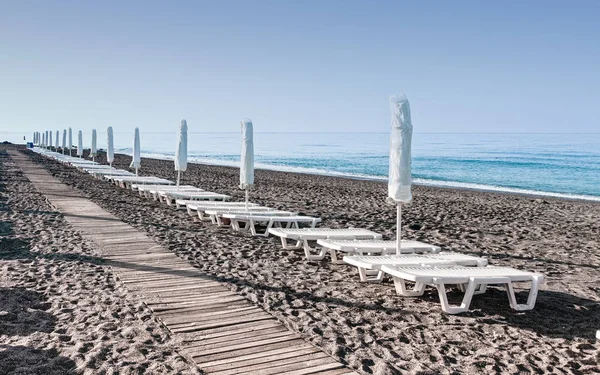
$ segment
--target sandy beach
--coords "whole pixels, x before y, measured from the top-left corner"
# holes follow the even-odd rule
[[[4,151],[0,150],[0,374],[137,374],[142,373],[165,374],[198,373],[177,353],[178,343],[172,341],[167,332],[152,315],[151,311],[116,280],[108,267],[103,266],[96,247],[71,228],[59,212],[55,211],[14,164]]]
[[[46,167],[56,177],[85,193],[90,199],[125,222],[141,230],[161,244],[277,317],[288,327],[360,373],[377,374],[600,373],[600,344],[594,337],[600,326],[600,289],[597,278],[600,267],[600,204],[494,193],[415,186],[413,202],[403,207],[403,238],[438,244],[445,250],[488,257],[491,264],[539,272],[547,276],[533,311],[517,312],[510,309],[504,289],[493,287],[473,300],[469,313],[449,316],[441,311],[437,292],[430,289],[422,298],[399,298],[389,278],[379,285],[361,284],[354,268],[325,261],[307,262],[299,250],[282,250],[278,238],[256,238],[192,219],[184,210],[178,211],[29,152],[32,158]],[[117,367],[120,373],[194,373],[176,351],[177,346],[142,304],[129,297],[126,289],[113,278],[92,249],[48,204],[3,154],[2,158],[2,194],[0,328],[0,372],[19,368],[22,373],[106,372]],[[322,218],[321,227],[359,227],[381,232],[387,240],[395,238],[395,207],[386,204],[386,183],[324,176],[257,170],[251,201]],[[240,172],[235,168],[190,164],[181,182],[243,199],[243,191],[237,188]],[[143,158],[141,174],[176,179],[172,161]],[[132,157],[117,154],[114,166],[127,169]],[[455,301],[462,296],[455,291],[451,296]]]

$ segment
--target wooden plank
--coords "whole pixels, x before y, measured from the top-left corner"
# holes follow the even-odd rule
[[[228,326],[242,323],[257,322],[267,320],[274,320],[274,318],[267,314],[262,314],[257,316],[255,315],[246,317],[245,319],[230,319],[217,322],[202,324],[172,324],[168,326],[172,331],[176,333],[180,333],[200,331],[208,329]]]
[[[299,340],[297,335],[289,332],[288,334],[267,339],[238,344],[229,345],[224,347],[212,348],[202,349],[204,348],[186,348],[187,350],[194,358],[199,357],[222,354],[230,353],[233,357],[237,356],[237,350],[247,350],[253,348],[257,351],[262,351],[262,347],[266,345]]]
[[[284,332],[289,332],[285,326],[278,324],[272,326],[245,332],[223,336],[211,338],[201,337],[194,340],[186,341],[186,345],[192,347],[203,345],[211,345],[226,342],[237,342],[238,339],[242,340],[251,337],[257,337],[262,336],[273,333]]]
[[[199,356],[193,356],[194,361],[202,366],[203,364],[218,361],[226,361],[230,359],[240,357],[240,356],[251,355],[278,349],[294,347],[308,344],[304,341],[299,339],[294,340],[284,341],[267,344],[262,345],[258,351],[256,347],[253,347],[233,351],[214,354],[206,354]]]
[[[322,352],[318,352],[314,353],[310,353],[290,358],[285,358],[281,359],[274,357],[269,361],[247,366],[210,372],[213,374],[218,375],[256,374],[258,374],[261,370],[265,371],[269,371],[269,369],[284,369],[282,371],[295,370],[307,367],[312,367],[327,364],[331,362],[331,358]],[[342,364],[336,364],[339,368]]]
[[[242,300],[235,300],[232,302],[222,303],[213,303],[209,305],[195,302],[195,303],[182,304],[165,306],[166,305],[157,305],[152,308],[154,312],[162,316],[165,314],[175,314],[198,313],[207,313],[220,310],[229,310],[237,308],[253,306]]]
[[[314,360],[309,363],[305,362],[300,365],[290,365],[261,370],[252,373],[256,375],[269,375],[276,374],[297,375],[320,374],[324,371],[341,368],[345,367],[330,357],[322,360]],[[306,365],[308,367],[301,368]]]
[[[270,354],[262,353],[256,354],[259,356],[252,358],[247,358],[250,356],[244,356],[245,360],[239,360],[240,357],[229,360],[225,363],[220,365],[214,365],[210,366],[205,363],[202,367],[203,370],[209,373],[218,373],[227,374],[228,369],[231,374],[239,373],[240,367],[244,372],[253,370],[252,366],[269,364],[273,364],[276,360],[273,359],[276,358],[280,361],[293,361],[304,355],[311,354],[321,354],[327,356],[313,347],[307,347],[309,348],[300,349],[292,348],[293,350],[275,352],[271,350]]]
[[[237,325],[204,330],[205,331],[186,334],[182,334],[181,337],[187,342],[199,339],[207,339],[227,336],[239,333],[250,332],[261,329],[271,327],[282,326],[277,320],[268,320],[260,323],[241,323]]]
[[[207,369],[213,367],[217,367],[223,365],[234,364],[237,362],[243,362],[250,361],[256,359],[261,359],[265,357],[271,358],[272,356],[279,355],[283,355],[287,353],[296,353],[314,351],[320,351],[308,343],[304,343],[304,345],[285,346],[281,348],[264,351],[259,352],[235,357],[222,360],[218,360],[210,362],[204,362],[202,366],[203,369]]]
[[[149,305],[162,305],[167,306],[171,304],[177,304],[183,302],[187,302],[200,303],[205,302],[209,305],[209,302],[215,303],[215,299],[223,298],[222,302],[216,302],[219,303],[227,303],[229,299],[238,298],[245,299],[238,295],[233,294],[228,291],[224,291],[220,293],[211,294],[210,296],[196,295],[190,297],[188,296],[180,298],[176,297],[155,297],[151,299],[147,299],[146,302]]]
[[[244,321],[244,318],[265,317],[264,312],[252,305],[252,310],[229,313],[228,311],[224,311],[216,313],[209,313],[215,315],[206,316],[202,311],[198,314],[189,314],[182,316],[170,316],[162,317],[161,314],[156,314],[168,325],[172,325],[174,326],[184,324],[191,324],[200,325],[204,323],[220,324],[216,321],[222,319],[225,321],[233,320],[240,321],[238,320]]]

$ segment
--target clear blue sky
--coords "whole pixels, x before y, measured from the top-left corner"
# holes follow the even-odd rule
[[[411,102],[415,132],[600,132],[600,1],[329,1],[54,1],[0,0],[0,131],[30,131],[63,128],[84,129],[114,127],[118,133],[140,127],[142,131],[175,131],[181,118],[186,118],[191,131],[239,131],[239,121],[245,117],[253,118],[256,131],[387,131],[389,126],[388,94],[406,92]]]

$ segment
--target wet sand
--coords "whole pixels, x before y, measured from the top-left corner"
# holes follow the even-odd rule
[[[600,373],[600,344],[594,337],[600,326],[600,205],[595,203],[415,186],[413,203],[403,206],[403,237],[441,245],[442,249],[489,257],[490,264],[508,266],[544,273],[547,277],[533,312],[511,311],[503,288],[491,287],[486,294],[474,297],[469,313],[448,315],[441,312],[437,292],[429,290],[420,298],[403,298],[396,295],[391,280],[375,285],[360,284],[355,269],[327,261],[306,262],[299,250],[283,250],[276,238],[255,238],[207,223],[194,221],[185,211],[177,211],[36,155],[31,155],[57,177],[83,191],[94,201],[127,223],[143,230],[160,243],[208,274],[214,276],[268,311],[316,345],[359,372],[379,374],[419,373]],[[360,227],[380,232],[389,240],[395,237],[395,208],[385,203],[386,185],[380,182],[260,170],[256,170],[256,187],[251,193],[251,201],[323,218],[322,227]],[[190,165],[181,182],[243,199],[243,192],[238,187],[238,169],[216,166]],[[142,174],[176,179],[172,161],[142,159]],[[126,168],[131,158],[118,154],[114,166]],[[451,296],[456,302],[462,296],[455,291]]]

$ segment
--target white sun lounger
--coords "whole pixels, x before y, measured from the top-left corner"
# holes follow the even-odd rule
[[[145,184],[143,183],[152,184],[157,184],[172,185],[175,183],[172,181],[152,176],[115,176],[105,175],[104,178],[115,183],[115,184],[124,188],[129,188],[133,184]]]
[[[268,207],[256,205],[256,206],[243,207],[237,206],[233,206],[215,205],[211,206],[203,205],[196,205],[195,207],[198,218],[205,221],[208,220],[215,222],[210,214],[206,213],[207,210],[212,210],[222,212],[237,212],[241,211],[248,212],[255,212],[274,211],[275,209]],[[188,204],[188,213],[190,209]]]
[[[176,199],[196,200],[219,201],[223,201],[227,200],[231,198],[231,196],[212,192],[200,191],[189,192],[173,191],[158,191],[159,201],[167,203],[167,205],[172,206],[178,207],[175,203]]]
[[[115,169],[116,170],[101,170],[89,171],[88,173],[92,174],[95,178],[99,179],[103,179],[106,176],[127,177],[125,176],[134,176],[136,175],[128,171]]]
[[[317,255],[310,254],[314,249],[310,247],[308,241],[316,241],[320,239],[350,240],[355,239],[362,239],[366,240],[375,239],[381,239],[382,235],[369,230],[356,228],[341,229],[321,228],[287,229],[281,228],[270,228],[268,232],[281,238],[282,247],[285,249],[292,248],[304,248],[305,254],[307,260],[323,260],[328,250],[322,248]],[[286,242],[289,240],[295,241],[297,243],[291,246]]]
[[[253,236],[268,236],[269,234],[268,230],[273,227],[280,228],[299,228],[300,223],[307,223],[311,228],[315,228],[316,224],[320,222],[322,219],[308,216],[300,216],[296,215],[290,216],[274,215],[270,215],[270,212],[260,213],[254,214],[233,212],[235,213],[224,213],[222,217],[230,220],[232,228],[237,231],[250,231]],[[257,224],[266,224],[266,229],[261,233],[258,232],[256,228]]]
[[[381,282],[383,275],[381,267],[385,265],[397,266],[400,265],[420,265],[443,264],[451,264],[465,266],[473,266],[482,267],[487,266],[488,262],[486,258],[477,257],[459,253],[449,252],[442,252],[438,253],[409,254],[369,256],[367,255],[351,255],[343,257],[343,262],[350,265],[357,267],[361,282]]]
[[[196,216],[196,211],[199,209],[219,207],[227,208],[232,207],[241,207],[242,209],[246,207],[246,202],[228,202],[200,201],[194,200],[176,199],[175,201],[177,208],[182,208],[180,207],[185,206],[189,215],[192,216]],[[248,203],[247,206],[250,207],[255,207],[259,205],[255,203]]]
[[[293,216],[298,214],[296,212],[292,212],[280,210],[276,210],[272,208],[259,206],[257,207],[250,207],[246,210],[238,207],[234,208],[212,208],[204,210],[204,214],[208,217],[210,217],[211,222],[219,226],[223,226],[224,224],[222,220],[223,215],[227,213],[246,214],[264,215],[275,216]],[[201,211],[202,210],[198,210],[199,216]]]
[[[545,280],[542,274],[523,271],[508,267],[466,267],[462,266],[440,267],[406,266],[383,266],[380,270],[393,276],[397,292],[404,296],[418,296],[423,294],[425,286],[429,284],[437,288],[443,312],[454,314],[460,313],[468,310],[473,296],[476,292],[479,286],[493,284],[505,284],[507,288],[507,294],[511,308],[519,311],[530,310],[534,308],[540,284]],[[466,284],[464,297],[460,306],[449,306],[446,290],[447,284]],[[526,304],[517,303],[513,287],[513,282],[531,282],[531,287]],[[405,283],[407,281],[415,282],[413,290],[407,290]]]
[[[316,243],[329,251],[333,262],[342,263],[337,259],[336,252],[361,255],[372,254],[396,254],[397,241],[381,240],[343,240],[321,239]],[[441,248],[437,246],[417,241],[401,240],[401,253],[424,253],[429,252],[433,253],[440,252]]]
[[[148,198],[152,198],[155,200],[159,200],[158,193],[164,191],[180,191],[184,192],[197,191],[205,191],[201,189],[193,186],[187,185],[182,185],[178,186],[172,185],[152,185],[136,184],[132,184],[131,187],[133,191],[138,191],[139,195]]]
[[[180,189],[174,189],[174,185],[169,185],[162,187],[155,187],[151,189],[138,189],[138,191],[146,197],[155,199],[153,200],[164,201],[168,204],[167,199],[164,199],[164,195],[170,192],[184,193],[186,194],[197,193],[202,194],[206,193],[204,190],[196,187],[180,187]],[[216,193],[210,193],[213,194],[218,194]]]

